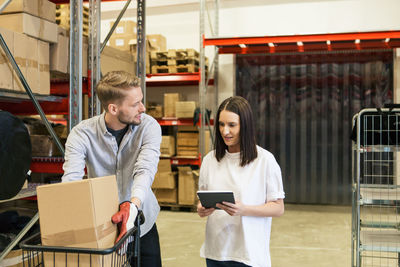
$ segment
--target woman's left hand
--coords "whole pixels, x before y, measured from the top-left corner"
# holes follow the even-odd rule
[[[235,202],[237,203],[223,202],[221,203],[223,204],[216,204],[217,207],[223,210],[232,216],[239,216],[244,215],[245,209],[245,205],[238,201]]]

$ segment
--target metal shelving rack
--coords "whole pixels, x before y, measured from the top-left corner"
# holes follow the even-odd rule
[[[353,194],[352,217],[352,266],[400,266],[400,164],[400,128],[398,124],[400,120],[400,109],[380,109],[364,109],[353,117],[353,126],[356,130],[356,139],[353,143],[353,185],[352,190]]]

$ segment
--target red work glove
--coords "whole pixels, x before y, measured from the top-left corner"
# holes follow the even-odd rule
[[[111,219],[114,224],[118,224],[119,230],[119,235],[116,240],[115,243],[117,243],[127,232],[128,231],[133,228],[135,220],[137,216],[138,212],[136,205],[128,201],[124,202],[119,205],[119,212],[113,215]]]

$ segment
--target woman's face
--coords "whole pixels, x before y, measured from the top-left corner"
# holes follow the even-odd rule
[[[235,113],[226,110],[222,110],[220,114],[219,121],[219,130],[223,139],[225,143],[228,147],[228,151],[231,153],[240,152],[240,122],[239,117],[240,116]]]

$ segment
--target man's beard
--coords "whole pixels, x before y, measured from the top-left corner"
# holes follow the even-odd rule
[[[129,121],[123,118],[123,115],[119,114],[118,117],[117,117],[120,123],[130,125],[138,125],[142,122],[141,121],[137,122],[134,120]]]

